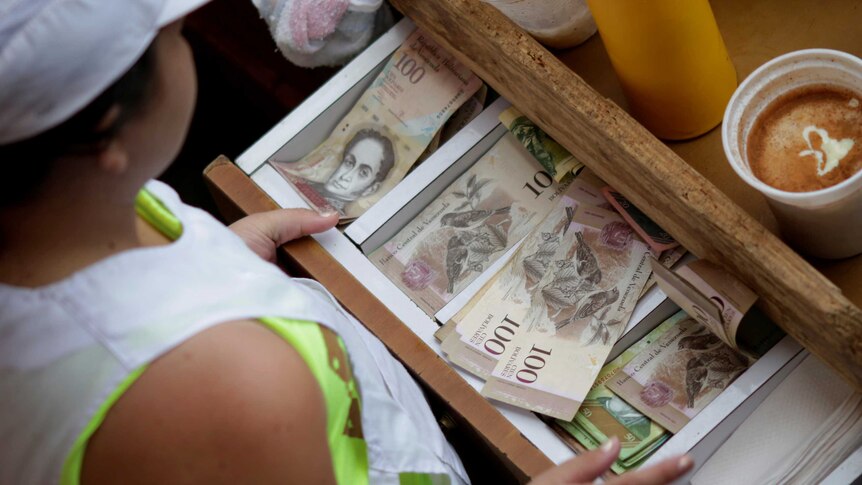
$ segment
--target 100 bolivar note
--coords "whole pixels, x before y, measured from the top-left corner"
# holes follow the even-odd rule
[[[574,234],[566,232],[579,205],[601,202],[600,189],[603,182],[588,171],[582,171],[568,186],[556,202],[552,210],[524,241],[510,260],[450,321],[456,325],[455,329],[443,343],[443,348],[451,362],[486,380],[497,363],[500,351],[499,343],[510,337],[506,322],[518,319],[530,307],[533,291],[553,264],[555,252],[567,238],[575,238]]]
[[[577,208],[566,231],[574,236],[563,239],[550,260],[549,269],[533,291],[529,310],[501,323],[496,331],[511,336],[510,341],[497,340],[499,360],[482,390],[484,396],[560,419],[571,421],[593,384],[612,347],[627,324],[641,291],[651,272],[648,260],[649,248],[616,213],[583,204]]]
[[[312,207],[321,212],[339,211],[343,223],[359,217],[403,178],[450,116],[481,87],[481,80],[421,31],[415,30],[391,57],[379,74],[353,107],[324,142],[300,160],[269,160],[270,164],[285,178]]]
[[[498,142],[391,239],[370,254],[368,259],[430,316],[436,312],[522,238],[548,213],[565,186],[557,184],[511,135],[506,133]]]
[[[559,198],[553,210],[524,241],[509,261],[449,322],[455,324],[455,330],[444,340],[442,348],[451,362],[486,380],[497,363],[497,339],[507,339],[509,334],[495,334],[494,329],[499,329],[498,323],[516,319],[529,306],[532,290],[547,270],[553,250],[559,242],[560,234],[567,223],[567,214],[572,214],[578,203],[566,193]]]

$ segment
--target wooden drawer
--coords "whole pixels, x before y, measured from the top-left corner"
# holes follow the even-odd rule
[[[726,170],[694,164],[707,177],[713,174],[720,191],[629,118],[619,107],[606,101],[554,57],[492,9],[477,2],[442,0],[434,2],[392,2],[444,44],[457,47],[464,62],[607,180],[642,207],[695,253],[725,265],[752,285],[766,300],[765,310],[789,332],[816,351],[831,339],[810,331],[810,322],[823,317],[836,324],[847,340],[842,345],[859,350],[862,323],[857,304],[862,298],[858,282],[860,258],[825,266],[846,296],[724,195],[721,190],[772,229],[767,208],[754,194],[740,192],[720,151],[720,135],[716,130],[694,142],[673,145],[675,152],[725,166]],[[519,482],[574,455],[565,442],[534,414],[487,401],[475,391],[482,383],[469,374],[453,369],[438,356],[439,348],[432,336],[438,326],[366,259],[362,245],[373,246],[389,231],[384,223],[366,224],[361,218],[344,233],[335,230],[286,245],[281,252],[288,270],[320,280],[350,312],[370,328],[444,406],[450,428],[463,430],[468,444],[482,443]],[[278,152],[302,156],[322,142],[414,26],[406,19],[386,34],[238,158],[235,165],[223,158],[208,167],[206,177],[227,218],[277,207],[302,207],[306,205],[264,161]],[[653,460],[678,452],[689,452],[702,464],[806,354],[795,340],[787,338],[770,351],[660,450]],[[433,179],[462,172],[501,131],[491,112],[470,124],[413,173],[371,211],[368,219],[393,221],[391,227],[417,213],[434,194],[427,187]],[[581,47],[559,55],[605,94],[623,102],[597,37]],[[638,306],[624,345],[671,314],[676,308],[656,290]],[[853,362],[842,355],[829,362],[858,384],[860,353]],[[541,89],[518,89],[526,80]],[[797,278],[792,281],[775,281],[786,274]],[[563,82],[574,82],[574,88],[560,89]],[[554,89],[556,94],[542,98],[545,89]],[[659,189],[657,202],[649,193]],[[668,177],[679,169],[679,180]],[[694,187],[701,198],[690,197]],[[712,148],[718,136],[718,154]],[[682,220],[695,214],[701,219]]]

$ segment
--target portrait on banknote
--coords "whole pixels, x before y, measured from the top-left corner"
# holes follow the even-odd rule
[[[328,206],[342,214],[348,205],[362,198],[374,195],[388,176],[396,161],[395,146],[383,127],[365,127],[354,132],[343,146],[326,146],[302,160],[302,164],[295,162],[277,161],[274,165],[305,197],[315,199],[318,207],[324,208]]]
[[[416,29],[393,54],[353,106],[335,126],[330,135],[316,148],[299,160],[285,160],[276,156],[268,161],[312,208],[320,212],[337,211],[343,224],[359,217],[401,181],[432,144],[439,142],[438,132],[447,121],[482,85],[482,81],[423,33]]]

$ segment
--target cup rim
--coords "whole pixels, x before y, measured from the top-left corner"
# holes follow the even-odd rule
[[[764,72],[781,62],[803,58],[813,55],[823,55],[843,58],[848,62],[856,64],[862,69],[862,59],[852,54],[832,49],[820,48],[811,48],[789,52],[776,57],[766,62],[750,73],[742,82],[732,96],[726,107],[722,123],[722,143],[728,163],[742,180],[765,195],[775,199],[787,201],[806,201],[813,197],[827,196],[840,191],[862,179],[862,169],[851,176],[835,185],[813,191],[795,192],[778,189],[760,180],[752,173],[745,172],[739,164],[733,162],[732,151],[729,144],[732,109],[743,95],[750,90],[750,85],[756,81]],[[743,111],[739,110],[740,117]]]

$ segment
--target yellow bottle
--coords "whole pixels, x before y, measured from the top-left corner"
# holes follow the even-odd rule
[[[726,106],[737,85],[736,73],[728,54],[711,9],[708,0],[587,0],[610,58],[628,100],[631,114],[659,138],[674,140],[691,138],[705,133],[720,123]]]

